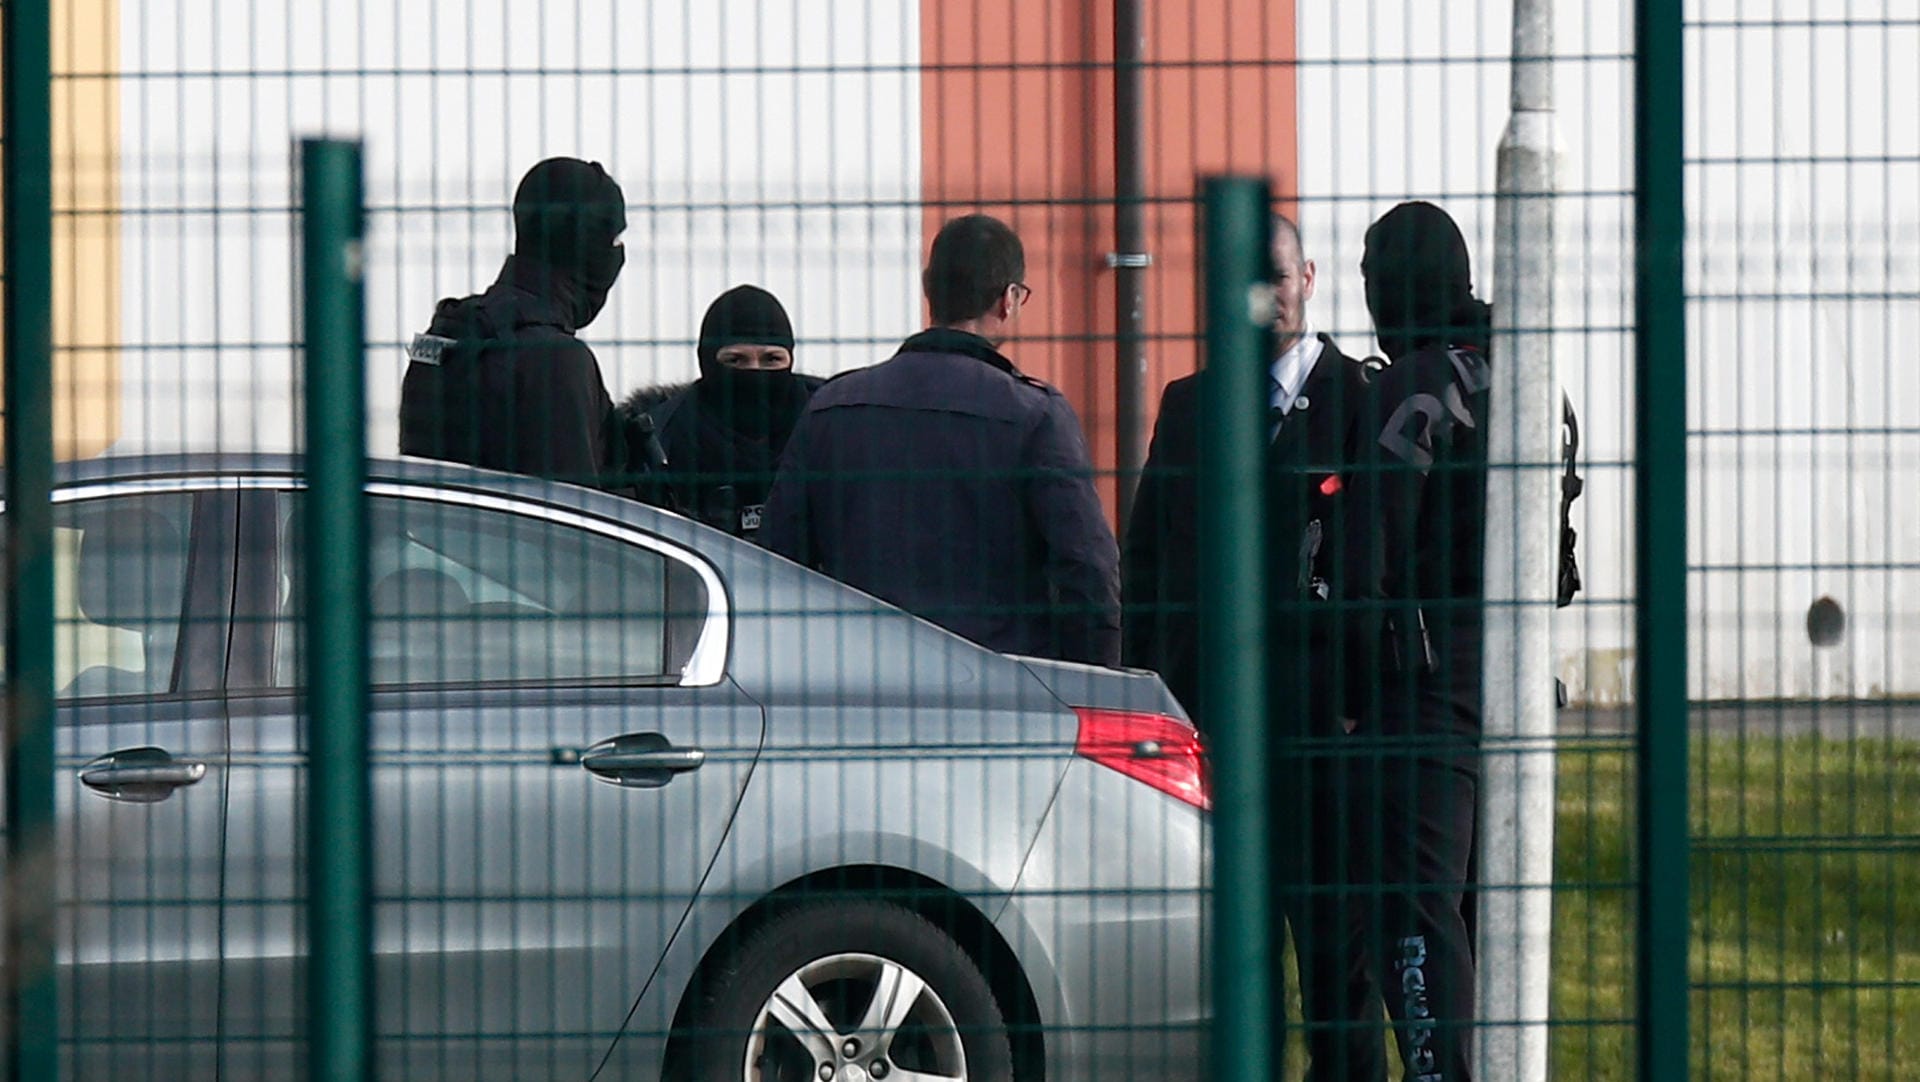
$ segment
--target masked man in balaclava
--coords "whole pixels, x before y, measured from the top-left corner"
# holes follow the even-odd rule
[[[598,487],[630,491],[634,472],[632,447],[641,442],[617,419],[594,352],[575,335],[599,314],[624,264],[625,201],[620,187],[598,163],[557,157],[536,164],[521,181],[513,201],[515,245],[493,285],[481,295],[440,300],[429,329],[412,343],[400,401],[400,452]]]
[[[1348,879],[1360,918],[1346,930],[1356,960],[1369,967],[1398,1029],[1406,1079],[1467,1082],[1475,1016],[1473,948],[1464,909],[1476,821],[1482,715],[1483,575],[1491,323],[1490,307],[1473,295],[1467,243],[1451,217],[1431,203],[1398,205],[1368,228],[1362,265],[1368,307],[1389,365],[1374,375],[1363,424],[1362,461],[1340,479],[1338,499],[1345,506],[1328,544],[1340,558],[1326,561],[1345,647],[1342,712],[1351,719]],[[1384,1080],[1383,1061],[1345,1063],[1342,1078]],[[1350,1020],[1365,1025],[1379,1017],[1376,1008]]]
[[[795,336],[786,310],[770,292],[751,284],[730,288],[713,302],[702,320],[697,346],[700,379],[648,406],[661,392],[638,391],[622,409],[630,415],[645,407],[664,448],[674,505],[682,512],[735,535],[753,539],[759,533],[763,507],[787,442],[820,379],[793,372]]]

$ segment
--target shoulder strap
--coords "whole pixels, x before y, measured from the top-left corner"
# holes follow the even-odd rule
[[[488,343],[507,338],[520,331],[535,328],[548,328],[565,337],[574,337],[572,331],[562,323],[552,304],[537,298],[519,299],[502,290],[491,290],[478,298],[469,311],[474,322],[475,338]]]
[[[646,409],[645,414],[651,420],[654,433],[665,433],[672,419],[693,392],[693,387],[689,386]]]

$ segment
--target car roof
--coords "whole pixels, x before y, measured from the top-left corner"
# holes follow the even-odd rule
[[[54,483],[58,487],[104,482],[165,477],[272,475],[303,475],[305,468],[304,457],[293,453],[199,452],[170,454],[112,455],[56,464]],[[496,489],[520,489],[535,495],[553,487],[554,482],[422,458],[368,456],[365,461],[369,480],[421,482]]]
[[[712,553],[734,549],[764,554],[761,548],[663,509],[605,491],[561,482],[421,458],[368,456],[365,460],[367,481],[414,484],[446,489],[482,492],[611,519],[652,531],[662,537]],[[196,453],[109,456],[55,464],[54,487],[58,489],[162,479],[276,477],[303,480],[305,471],[304,456],[281,453],[200,452]],[[0,469],[0,485],[4,485],[5,471]]]
[[[167,478],[284,477],[304,481],[305,463],[302,455],[281,453],[200,452],[196,453],[108,456],[55,464],[54,488]],[[368,456],[364,461],[368,482],[396,482],[494,493],[560,506],[606,513],[609,493],[568,483],[421,458]],[[615,498],[616,505],[638,504],[631,500]],[[5,471],[0,469],[0,484],[4,484]],[[678,517],[662,511],[667,518]]]

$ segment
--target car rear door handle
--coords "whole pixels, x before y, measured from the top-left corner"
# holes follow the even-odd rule
[[[127,802],[152,803],[167,799],[175,790],[198,783],[207,774],[207,765],[202,762],[174,759],[164,749],[148,746],[113,752],[93,760],[81,767],[78,778],[83,784],[110,799]]]
[[[622,736],[603,741],[580,753],[577,760],[581,766],[598,777],[626,786],[649,788],[665,785],[678,775],[699,769],[706,762],[707,752],[699,747],[675,747],[662,733],[641,733]]]

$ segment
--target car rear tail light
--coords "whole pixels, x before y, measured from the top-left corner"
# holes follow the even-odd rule
[[[1080,721],[1075,753],[1203,810],[1211,810],[1211,789],[1204,759],[1204,748],[1196,731],[1186,722],[1162,715],[1091,708],[1075,708]]]

